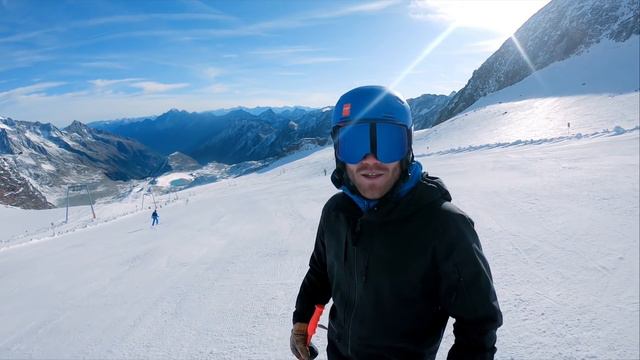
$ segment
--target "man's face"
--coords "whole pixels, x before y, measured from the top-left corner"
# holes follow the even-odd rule
[[[354,184],[361,195],[368,199],[373,200],[382,198],[393,186],[400,176],[401,169],[399,161],[387,164],[378,161],[374,155],[370,154],[356,165],[346,164],[347,173],[350,180]]]

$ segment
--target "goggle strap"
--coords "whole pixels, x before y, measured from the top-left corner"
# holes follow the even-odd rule
[[[372,122],[369,127],[370,137],[369,135],[370,141],[370,149],[371,153],[378,157],[377,148],[377,128],[376,124]]]

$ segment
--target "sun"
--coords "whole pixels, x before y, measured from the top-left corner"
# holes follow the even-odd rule
[[[551,0],[431,0],[415,0],[411,6],[412,16],[433,20],[438,19],[453,23],[458,27],[481,28],[492,31],[506,38],[510,36],[529,18]]]

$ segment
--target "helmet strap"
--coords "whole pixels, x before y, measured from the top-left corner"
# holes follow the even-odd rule
[[[409,179],[409,168],[410,164],[414,161],[414,155],[412,150],[410,150],[410,151],[405,158],[400,161],[401,170],[401,174],[398,182],[400,183],[404,182]]]

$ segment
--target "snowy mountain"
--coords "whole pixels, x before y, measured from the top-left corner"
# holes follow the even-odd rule
[[[237,110],[242,110],[247,112],[253,115],[258,115],[266,111],[270,110],[276,113],[287,116],[287,114],[305,112],[314,110],[314,108],[303,106],[292,106],[274,107],[262,106],[250,108],[242,106],[239,106],[231,108],[225,109],[221,109],[206,111],[204,112],[218,116],[226,115],[228,113]]]
[[[546,137],[562,138],[571,134],[584,135],[613,130],[616,125],[628,130],[637,127],[640,117],[640,38],[637,34],[623,42],[603,41],[580,54],[542,69],[516,84],[481,98],[464,112],[445,122],[425,131],[423,141],[429,145],[430,151],[448,151],[452,149],[473,149],[478,146],[501,146],[515,142]],[[487,138],[493,139],[495,144],[482,143]]]
[[[329,140],[331,112],[296,108],[282,108],[280,113],[269,107],[256,115],[240,108],[221,115],[216,115],[210,112],[194,113],[174,109],[155,118],[137,122],[100,124],[91,123],[90,126],[132,138],[163,154],[169,154],[178,151],[191,157],[203,164],[214,161],[229,164],[234,164],[246,161],[259,161],[283,156],[309,143],[325,144]]]
[[[151,115],[153,116],[149,116],[130,118],[124,118],[108,120],[94,121],[89,124],[92,127],[97,128],[102,126],[107,127],[110,125],[115,124],[122,124],[133,123],[143,121],[149,119],[154,120],[157,116],[155,115]]]
[[[553,63],[587,51],[593,45],[606,40],[622,43],[633,35],[640,33],[640,6],[637,0],[617,0],[611,1],[589,0],[582,1],[566,0],[553,0],[533,16],[518,29],[513,37],[509,39],[475,71],[465,87],[456,94],[438,117],[436,123],[440,123],[463,111],[483,96],[517,83],[536,71],[543,69]]]
[[[143,178],[169,170],[166,159],[135,141],[93,129],[77,121],[62,130],[50,124],[13,120],[9,118],[0,118],[0,152],[3,176],[4,180],[0,182],[0,191],[5,195],[0,199],[1,203],[17,206],[47,208],[47,202],[56,204],[62,198],[68,184],[83,183],[95,184],[98,193],[109,187],[118,187],[116,182]],[[21,187],[26,195],[22,198],[10,197],[6,194],[14,194]]]
[[[406,99],[410,107],[412,116],[414,123],[414,129],[417,130],[433,127],[441,112],[451,100],[455,94],[453,91],[449,96],[443,95],[425,94],[416,98]]]

